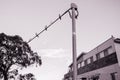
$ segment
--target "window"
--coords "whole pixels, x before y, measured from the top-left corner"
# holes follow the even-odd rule
[[[88,64],[92,63],[90,61],[90,57],[87,61]]]
[[[113,72],[115,73],[111,73],[111,78],[112,80],[116,80],[117,76],[117,72]]]
[[[78,68],[80,68],[80,63],[78,63]]]
[[[100,58],[104,57],[104,52],[100,52]]]
[[[84,61],[85,65],[87,65],[88,64],[87,59]]]
[[[72,72],[71,68],[69,66],[69,72]]]
[[[108,54],[108,49],[105,49],[104,52],[104,56],[107,56]]]
[[[81,67],[85,66],[84,65],[84,61],[82,62],[81,63]]]
[[[93,61],[93,57],[94,56],[90,57],[90,63],[94,62]]]
[[[82,62],[80,62],[80,67],[83,67],[84,65],[84,63]]]
[[[113,52],[112,47],[112,46],[108,48],[108,53],[111,54]]]
[[[96,57],[97,60],[100,59],[100,53],[98,53],[97,52]]]
[[[87,80],[87,78],[80,78],[83,80]]]
[[[70,67],[71,71],[73,71],[73,67]]]

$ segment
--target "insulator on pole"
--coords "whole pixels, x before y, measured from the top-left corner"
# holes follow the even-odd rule
[[[61,21],[61,15],[59,13],[59,18]]]
[[[45,28],[46,32],[48,28],[46,24]]]
[[[35,32],[36,37],[38,37],[40,36],[36,33]]]

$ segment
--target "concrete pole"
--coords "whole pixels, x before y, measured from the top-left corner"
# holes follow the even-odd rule
[[[76,17],[75,11],[77,8],[76,4],[72,3],[71,5],[72,11],[72,17],[71,15],[72,19],[72,46],[73,60],[73,80],[77,80],[77,60],[76,62],[77,58],[76,45],[76,28],[75,15]]]

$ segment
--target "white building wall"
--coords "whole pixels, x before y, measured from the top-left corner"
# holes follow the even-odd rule
[[[114,37],[112,37],[106,41],[95,48],[87,53],[88,54],[84,55],[84,60],[89,58],[89,57],[93,56],[94,60],[95,62],[96,60],[96,54],[99,53],[104,50],[110,47],[111,45],[112,48],[111,53],[115,52],[114,39]]]
[[[105,49],[106,49],[111,46],[112,47],[112,51],[115,52],[114,43],[114,38],[113,37],[109,39],[103,43],[99,46],[97,47],[98,53],[104,50]]]
[[[120,44],[119,43],[115,43],[115,47],[118,60],[118,63],[120,67]]]

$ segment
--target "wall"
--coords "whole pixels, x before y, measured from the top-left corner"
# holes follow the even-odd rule
[[[96,54],[111,46],[112,46],[112,50],[113,52],[111,53],[115,52],[114,44],[113,40],[114,42],[114,38],[112,36],[111,38],[101,44],[92,50],[87,53],[84,57],[84,60],[89,58],[89,57],[93,56],[95,62],[96,58]]]
[[[118,60],[118,63],[120,67],[120,44],[118,43],[113,44],[115,45],[116,52]]]

